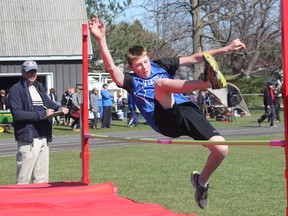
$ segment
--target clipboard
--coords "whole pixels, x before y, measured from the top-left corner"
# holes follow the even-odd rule
[[[45,120],[58,116],[62,115],[65,113],[61,110],[59,111],[57,111],[50,115],[44,117],[39,120]]]

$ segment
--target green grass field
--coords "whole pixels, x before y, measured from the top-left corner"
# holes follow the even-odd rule
[[[189,179],[192,171],[201,169],[208,155],[208,150],[202,146],[174,145],[163,145],[143,144],[135,146],[124,146],[90,149],[90,180],[91,184],[111,182],[118,186],[119,196],[129,198],[138,202],[157,203],[174,212],[193,214],[204,216],[256,216],[285,215],[286,205],[285,166],[285,155],[284,148],[274,147],[230,147],[230,151],[228,156],[210,180],[209,199],[209,206],[204,210],[199,209],[194,202],[194,192]],[[81,169],[79,155],[80,150],[50,152],[50,182],[67,181],[81,181]],[[0,157],[1,170],[0,185],[15,184],[15,156]],[[211,120],[215,127],[222,127],[255,124],[257,118],[261,115],[262,111],[253,111],[252,117],[239,118],[234,122],[227,124]],[[55,127],[53,135],[66,135],[73,132],[62,127]],[[111,131],[124,131],[128,128],[120,122],[114,122]],[[252,139],[283,139],[284,135],[275,134],[275,137],[256,137]],[[149,127],[141,124],[139,128],[129,128],[138,131],[149,129]],[[99,130],[100,134],[105,130]],[[12,135],[8,133],[7,138]],[[1,139],[5,138],[1,134]]]

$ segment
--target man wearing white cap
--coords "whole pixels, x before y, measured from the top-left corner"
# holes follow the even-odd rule
[[[37,78],[38,65],[35,61],[29,60],[22,63],[22,76],[19,81],[19,82],[12,86],[10,90],[9,100],[11,112],[13,116],[13,123],[15,139],[17,141],[18,151],[16,157],[17,169],[16,180],[16,184],[28,184],[32,179],[32,183],[39,183],[48,182],[49,178],[49,144],[52,140],[52,123],[51,119],[41,120],[46,116],[53,114],[57,110],[61,109],[64,113],[68,113],[68,109],[60,106],[53,102],[48,96],[42,84],[36,80]]]

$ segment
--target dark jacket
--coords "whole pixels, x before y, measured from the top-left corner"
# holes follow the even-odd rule
[[[274,101],[273,101],[271,93],[269,87],[266,87],[264,90],[263,99],[264,105],[265,107],[274,105]],[[273,97],[274,95],[274,91],[272,91]]]
[[[13,118],[13,123],[15,138],[16,141],[27,142],[32,142],[34,138],[46,137],[48,141],[52,142],[52,124],[51,120],[39,120],[47,115],[45,109],[41,106],[37,107],[32,105],[32,99],[30,95],[29,89],[28,82],[22,78],[18,82],[9,89],[9,100],[10,108]],[[61,107],[50,100],[43,86],[40,82],[36,81],[33,84],[38,91],[43,101],[45,107],[52,109],[57,110]]]
[[[68,107],[68,104],[70,96],[69,92],[66,91],[66,93],[65,91],[62,97],[61,102],[62,106],[67,107]]]

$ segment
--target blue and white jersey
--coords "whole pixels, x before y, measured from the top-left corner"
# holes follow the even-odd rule
[[[154,120],[154,96],[155,92],[154,85],[155,81],[162,78],[168,78],[173,79],[174,76],[179,66],[179,58],[169,58],[165,59],[161,59],[156,61],[151,61],[151,75],[147,78],[141,78],[137,76],[134,72],[130,73],[125,73],[124,83],[123,88],[129,92],[132,96],[135,103],[142,115],[150,126],[157,132],[161,133],[160,132]],[[183,94],[174,94],[175,103],[180,104],[189,101]]]

